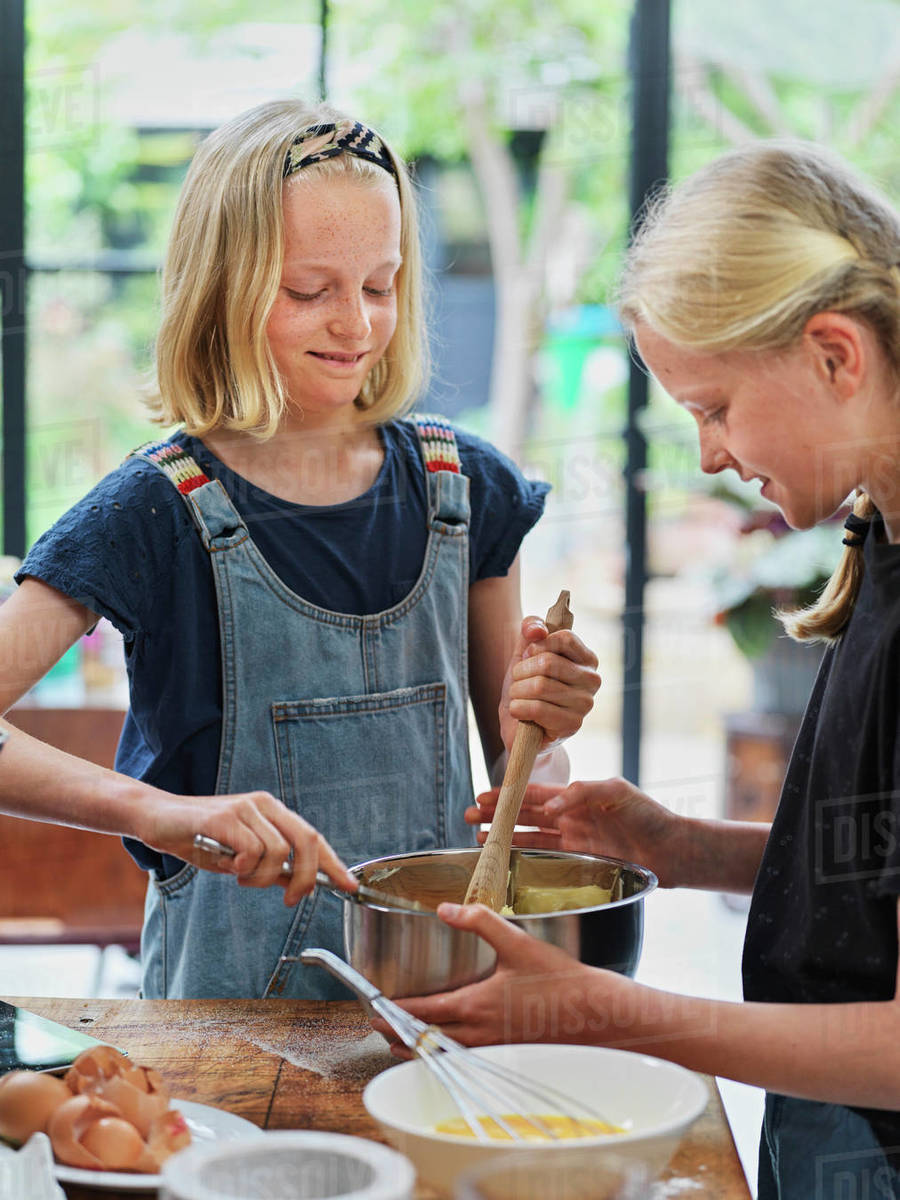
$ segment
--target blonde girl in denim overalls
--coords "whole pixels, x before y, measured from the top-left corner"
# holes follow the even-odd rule
[[[183,431],[141,449],[40,540],[22,567],[20,591],[0,611],[0,644],[19,646],[18,669],[4,674],[7,706],[102,614],[126,632],[132,703],[117,763],[135,779],[90,767],[15,737],[5,752],[0,807],[130,835],[163,856],[150,882],[142,947],[144,996],[328,996],[331,981],[297,963],[298,950],[313,942],[341,950],[339,908],[312,893],[317,864],[352,890],[341,860],[472,842],[463,814],[471,798],[467,721],[470,690],[488,764],[500,762],[519,718],[541,723],[550,755],[565,760],[555,742],[577,730],[599,685],[594,655],[571,632],[549,634],[538,619],[521,620],[517,569],[469,582],[470,489],[453,429],[437,419],[402,422],[425,383],[425,349],[415,205],[405,166],[375,132],[329,109],[287,100],[260,106],[229,122],[200,145],[182,191],[163,279],[163,318],[157,346],[159,419]],[[425,550],[399,599],[378,611],[348,612],[293,591],[264,557],[249,530],[246,497],[264,495],[276,506],[336,511],[372,494],[392,447],[412,433],[426,485],[414,532]],[[181,606],[196,597],[203,623],[217,629],[221,660],[221,714],[214,788],[200,798],[154,786],[191,747],[167,744],[162,721],[181,684],[209,665],[193,659],[188,641],[154,657],[154,643],[165,646],[165,612],[150,629],[130,614],[161,578]],[[163,518],[172,525],[172,560],[144,568],[135,540],[150,539]],[[129,566],[105,589],[78,568],[88,550],[106,563],[123,554]],[[209,858],[191,845],[198,832],[234,847],[235,860]],[[184,548],[201,553],[207,578],[175,578]],[[141,522],[125,546],[109,532],[116,510]],[[149,677],[165,683],[147,694]],[[293,875],[279,875],[289,856]]]

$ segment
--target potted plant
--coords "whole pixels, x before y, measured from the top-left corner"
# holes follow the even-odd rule
[[[814,601],[830,577],[842,550],[840,528],[844,513],[808,530],[793,530],[774,506],[761,507],[759,497],[719,487],[722,498],[743,508],[743,515],[729,560],[717,564],[712,573],[712,594],[716,622],[726,627],[739,649],[753,665],[754,711],[799,715],[804,709],[821,658],[822,646],[797,643],[786,634],[775,614],[778,610],[802,607]]]

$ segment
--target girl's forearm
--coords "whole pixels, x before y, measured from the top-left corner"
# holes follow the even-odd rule
[[[150,798],[160,796],[158,789],[59,750],[16,729],[10,729],[10,736],[0,754],[0,811],[15,816],[67,825],[99,832],[140,837]]]
[[[608,979],[596,973],[597,992],[586,1007],[592,1028],[583,1040],[599,1040],[603,1044],[662,1057],[699,1072],[726,1077],[786,1095],[858,1106],[900,1109],[900,1004],[897,1000],[838,1004],[786,1004],[715,1001],[665,992],[628,981],[613,989],[612,1004]]]
[[[679,830],[677,856],[679,865],[676,886],[750,894],[753,887],[771,827],[766,823],[684,818]]]

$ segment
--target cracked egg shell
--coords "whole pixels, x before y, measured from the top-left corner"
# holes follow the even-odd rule
[[[57,1161],[70,1166],[93,1170],[112,1169],[102,1159],[84,1144],[84,1136],[94,1124],[106,1118],[116,1118],[121,1121],[121,1114],[115,1106],[101,1099],[88,1095],[71,1096],[53,1112],[47,1126],[47,1133],[51,1141]],[[142,1149],[143,1143],[137,1131],[133,1130]]]
[[[141,1169],[159,1171],[163,1162],[176,1152],[191,1144],[191,1133],[181,1112],[175,1109],[170,1109],[154,1122],[147,1139],[147,1160],[151,1165]]]
[[[133,1125],[123,1118],[109,1115],[99,1118],[88,1125],[81,1137],[81,1146],[99,1160],[105,1169],[113,1170],[146,1169],[141,1165],[146,1153],[145,1143]]]
[[[147,1138],[152,1125],[166,1112],[169,1102],[169,1092],[158,1072],[150,1068],[137,1066],[112,1047],[99,1046],[83,1052],[75,1059],[64,1080],[73,1093],[93,1095],[114,1104],[125,1118],[138,1130],[142,1138]]]

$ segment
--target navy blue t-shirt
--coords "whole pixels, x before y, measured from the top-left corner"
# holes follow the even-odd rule
[[[115,762],[119,771],[176,794],[211,795],[215,790],[221,728],[221,665],[215,587],[209,559],[184,499],[158,468],[133,457],[107,476],[36,541],[15,578],[36,577],[107,618],[123,634],[131,700]],[[210,477],[219,479],[243,518],[263,557],[288,588],[318,607],[356,615],[376,613],[396,605],[411,590],[421,570],[427,540],[427,484],[415,427],[399,420],[380,427],[386,457],[372,488],[355,499],[332,506],[304,506],[277,498],[232,472],[197,439],[180,432],[174,436]],[[526,533],[541,515],[548,485],[525,480],[516,466],[481,438],[457,430],[462,470],[470,479],[470,581],[506,574]],[[141,866],[157,868],[168,877],[179,862],[130,840],[125,842]]]

